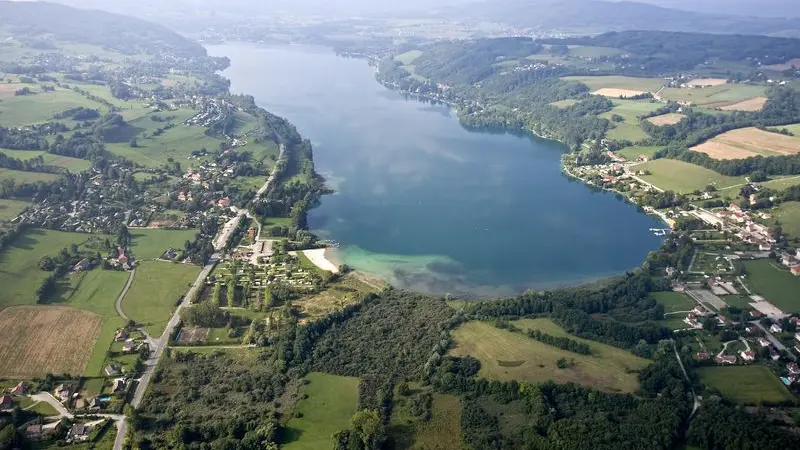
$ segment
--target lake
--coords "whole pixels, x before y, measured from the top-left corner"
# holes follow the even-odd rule
[[[327,49],[301,46],[261,47],[244,44],[210,45],[210,54],[230,57],[232,66],[222,74],[232,80],[232,92],[253,95],[258,105],[291,121],[313,143],[316,168],[336,194],[324,197],[321,206],[310,213],[309,222],[313,232],[342,244],[335,255],[339,261],[369,274],[380,276],[397,287],[432,293],[478,296],[499,295],[586,282],[621,273],[639,266],[649,251],[657,248],[663,240],[648,230],[665,225],[609,192],[596,192],[560,173],[560,158],[566,148],[556,142],[534,138],[468,131],[459,125],[455,112],[446,107],[408,99],[378,84],[366,61],[339,57]]]

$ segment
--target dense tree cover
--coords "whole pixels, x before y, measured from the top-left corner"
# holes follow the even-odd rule
[[[626,73],[649,74],[656,75],[683,70],[690,70],[709,60],[759,62],[763,64],[781,63],[800,56],[800,40],[796,39],[775,37],[725,34],[684,33],[660,31],[624,31],[606,33],[591,37],[580,37],[561,39],[548,39],[540,41],[545,43],[569,45],[584,45],[617,48],[627,52],[624,58],[625,65],[621,70]],[[608,58],[612,61],[623,58]]]
[[[747,412],[740,408],[726,404],[720,401],[711,399],[705,402],[691,422],[687,434],[687,439],[690,444],[707,450],[739,450],[743,449],[776,450],[782,450],[792,448],[800,448],[800,437],[785,430],[778,424],[772,424],[763,416]]]
[[[452,313],[442,300],[400,291],[389,291],[382,294],[378,300],[367,304],[349,320],[330,330],[317,341],[313,351],[311,367],[316,370],[342,375],[359,376],[370,374],[380,374],[386,377],[415,378],[420,375],[432,349],[448,338],[442,334],[442,323],[451,317]]]
[[[10,28],[16,34],[26,35],[32,30],[62,41],[90,44],[127,54],[143,53],[171,55],[185,57],[201,57],[206,55],[205,49],[199,44],[181,36],[160,25],[126,16],[117,15],[97,10],[81,10],[51,3],[37,2],[0,2],[0,25]]]
[[[0,147],[15,150],[46,150],[48,146],[47,140],[36,132],[28,130],[22,130],[0,127]]]

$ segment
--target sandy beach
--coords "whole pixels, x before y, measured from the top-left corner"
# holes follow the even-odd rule
[[[324,249],[318,249],[306,250],[303,252],[308,259],[314,264],[321,269],[327,271],[334,273],[338,273],[339,271],[338,266],[332,262],[327,258],[327,252],[329,252],[329,249],[322,248]]]

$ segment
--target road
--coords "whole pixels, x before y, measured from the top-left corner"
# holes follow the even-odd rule
[[[134,279],[136,270],[134,269],[129,272],[129,277],[126,284],[124,288],[118,297],[116,301],[115,306],[117,314],[125,320],[130,322],[130,320],[123,311],[121,305],[123,300],[130,288]]]
[[[700,402],[692,385],[687,372],[679,355],[676,344],[674,340],[672,340],[674,352],[677,360],[683,373],[684,377],[691,387],[691,391],[693,396],[693,408],[690,417],[692,417],[700,406]]]
[[[749,322],[761,329],[764,333],[764,337],[774,346],[780,351],[786,351],[786,353],[793,361],[797,361],[797,358],[792,351],[787,350],[787,347],[780,342],[775,336],[760,323],[757,319],[756,321]]]

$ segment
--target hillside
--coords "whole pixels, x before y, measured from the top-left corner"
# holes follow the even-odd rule
[[[39,39],[38,45],[45,49],[51,40],[95,45],[126,54],[144,53],[151,54],[170,54],[183,57],[205,56],[205,50],[202,46],[177,34],[162,26],[138,19],[95,10],[83,10],[46,2],[16,2],[0,1],[0,33]]]
[[[670,9],[655,5],[632,2],[610,2],[598,0],[500,0],[466,5],[455,11],[449,11],[445,15],[455,15],[469,20],[502,22],[513,26],[545,31],[561,31],[571,33],[580,33],[644,29],[670,31],[699,31],[717,33],[761,34],[791,36],[800,34],[800,19],[746,17],[730,15],[723,9],[716,9],[726,14],[711,14]]]

